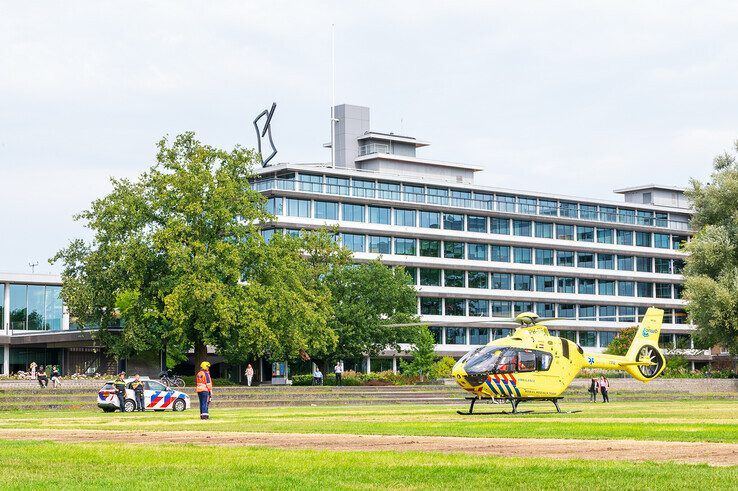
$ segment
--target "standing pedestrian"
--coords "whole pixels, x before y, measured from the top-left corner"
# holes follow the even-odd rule
[[[609,382],[607,378],[603,375],[600,380],[600,390],[602,395],[603,401],[603,403],[608,402],[609,404],[609,394],[608,396],[609,388]]]
[[[211,401],[213,384],[209,371],[210,363],[206,361],[201,363],[201,368],[196,377],[196,391],[198,395],[200,406],[200,418],[204,420],[209,419],[209,405]]]
[[[31,363],[29,367],[30,369],[31,378],[34,379],[36,378],[36,371],[38,366],[35,361],[31,362]]]
[[[51,379],[53,388],[61,387],[61,375],[59,370],[57,366],[55,364],[52,368],[51,375]]]
[[[338,361],[335,366],[334,369],[336,383],[337,387],[342,385],[342,379],[343,367],[340,361]]]
[[[121,371],[118,375],[117,379],[113,383],[118,400],[119,404],[119,408],[121,412],[125,412],[126,387],[125,378],[125,372]]]
[[[135,373],[134,380],[129,384],[129,388],[133,390],[135,398],[136,405],[136,409],[143,412],[145,408],[144,395],[144,383],[140,379],[140,375]]]
[[[252,382],[254,374],[254,370],[251,364],[248,364],[245,373],[247,380],[247,385],[250,387],[252,384]]]
[[[590,386],[588,390],[590,394],[590,402],[592,402],[596,403],[596,401],[598,390],[599,385],[597,379],[593,377],[591,380]]]
[[[37,377],[38,382],[41,388],[45,388],[48,387],[48,377],[45,371],[45,367],[43,366],[39,366]]]

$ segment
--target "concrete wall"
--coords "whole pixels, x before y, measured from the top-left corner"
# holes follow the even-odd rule
[[[370,109],[366,107],[343,104],[335,107],[334,115],[337,120],[335,127],[334,146],[335,144],[335,161],[336,167],[347,168],[356,168],[354,161],[359,153],[359,143],[357,138],[365,134],[370,128]]]

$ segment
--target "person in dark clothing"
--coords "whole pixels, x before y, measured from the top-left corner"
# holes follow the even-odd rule
[[[41,388],[46,388],[48,385],[48,377],[45,371],[45,367],[40,365],[37,377],[39,384]]]
[[[144,383],[140,379],[140,375],[136,373],[134,381],[131,382],[128,387],[134,391],[135,400],[136,402],[136,410],[143,412],[145,408],[144,395]]]
[[[602,395],[603,401],[603,403],[609,403],[609,383],[608,379],[604,376],[602,376],[599,383],[600,389]]]
[[[126,386],[124,378],[125,378],[125,372],[120,372],[117,379],[113,383],[116,390],[116,394],[119,402],[119,408],[121,412],[125,412],[125,406]]]
[[[590,386],[588,390],[590,394],[590,402],[596,402],[598,390],[599,385],[596,378],[592,378]]]

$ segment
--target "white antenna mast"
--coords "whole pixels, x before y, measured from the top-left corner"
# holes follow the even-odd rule
[[[331,113],[331,167],[335,168],[335,125],[336,121],[335,116],[335,25],[332,23],[331,30],[331,68],[332,72],[331,77],[332,92]]]

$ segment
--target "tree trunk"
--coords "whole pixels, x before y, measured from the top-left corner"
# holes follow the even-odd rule
[[[195,374],[200,370],[200,366],[202,362],[207,361],[207,346],[201,339],[196,339],[194,346],[195,370]]]

